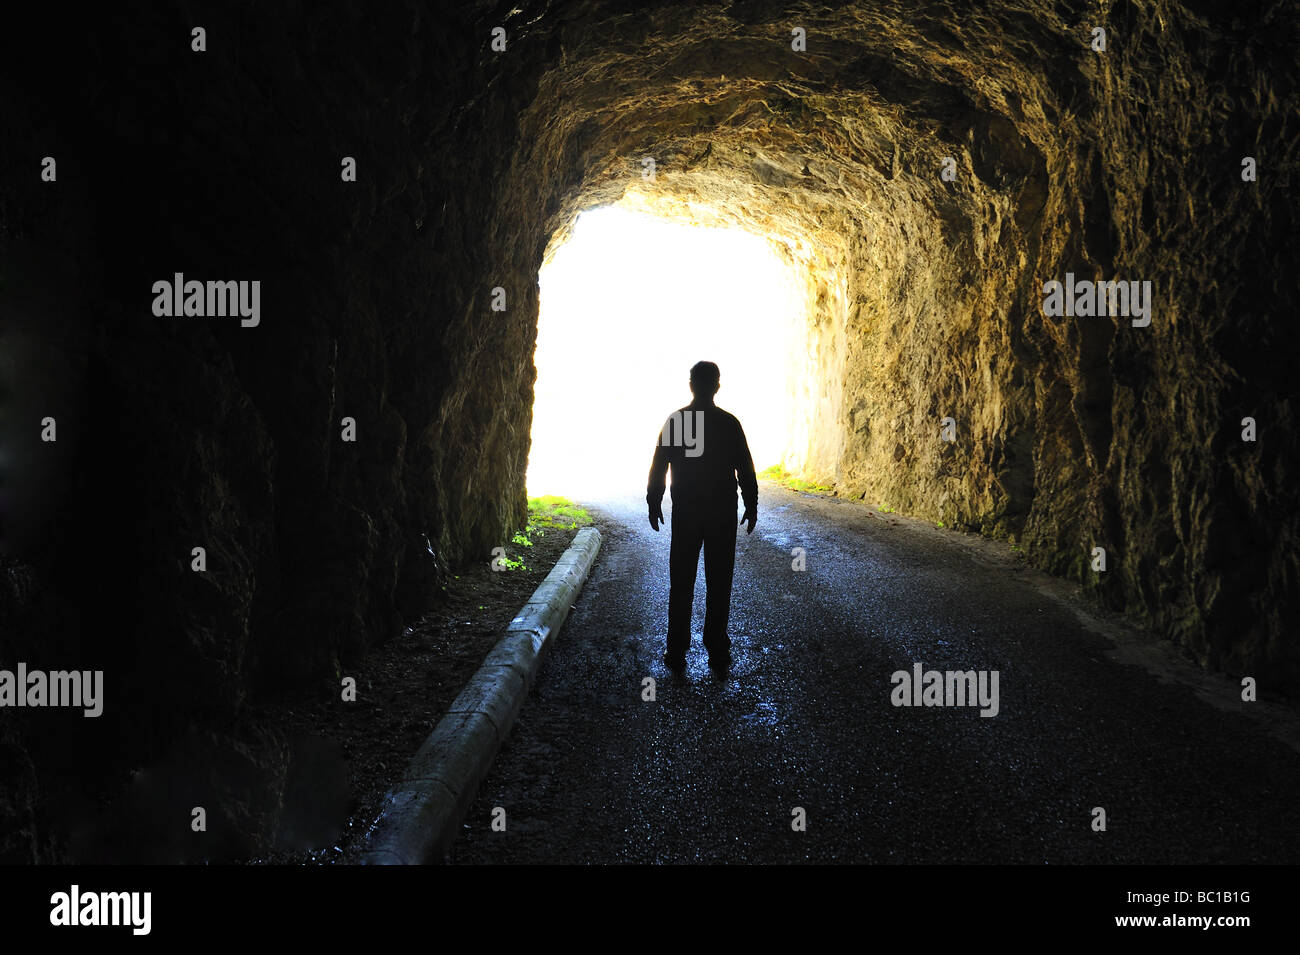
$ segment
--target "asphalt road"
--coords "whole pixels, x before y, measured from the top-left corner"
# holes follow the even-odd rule
[[[710,674],[701,640],[704,583],[701,567],[688,671],[676,678],[662,665],[668,586],[668,533],[651,531],[640,500],[605,502],[594,508],[604,539],[601,554],[468,818],[449,861],[461,863],[618,862],[1243,863],[1300,861],[1300,759],[1293,711],[1270,703],[1243,704],[1235,680],[1201,673],[1166,646],[1088,610],[1067,585],[1025,567],[1006,546],[834,500],[761,485],[759,524],[751,537],[739,533],[730,627],[735,664],[723,680]],[[923,669],[998,671],[998,714],[983,717],[979,706],[894,706],[891,673]],[[807,570],[791,569],[795,547],[806,549]],[[495,807],[504,808],[504,832],[491,828]],[[656,681],[654,702],[642,699],[647,676]],[[1105,809],[1105,831],[1094,831],[1095,807]],[[796,809],[802,809],[807,828],[795,831]]]

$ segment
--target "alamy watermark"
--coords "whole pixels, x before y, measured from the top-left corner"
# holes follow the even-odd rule
[[[186,281],[182,273],[175,273],[172,281],[160,280],[153,283],[152,290],[155,296],[152,308],[156,317],[213,317],[240,316],[242,327],[256,327],[260,322],[260,280],[244,281]]]
[[[1043,284],[1043,312],[1046,317],[1103,316],[1132,317],[1131,326],[1136,327],[1150,326],[1152,305],[1152,281],[1109,281],[1075,280],[1074,273],[1067,271],[1064,284],[1054,279]]]
[[[660,446],[685,447],[685,457],[700,457],[703,452],[703,434],[705,413],[701,410],[685,413],[680,410],[674,412],[666,421],[661,432]]]
[[[79,707],[84,709],[84,716],[88,718],[100,717],[103,710],[103,671],[54,671],[28,670],[25,663],[18,662],[16,672],[0,668],[0,707]]]
[[[924,671],[921,662],[915,662],[911,673],[902,670],[896,671],[891,675],[891,683],[895,685],[890,698],[894,707],[907,706],[980,706],[980,717],[995,717],[999,711],[998,685],[999,670],[940,671],[934,670]]]
[[[50,922],[51,926],[129,926],[136,936],[151,934],[151,891],[115,892],[83,892],[77,884],[72,884],[69,892],[54,892],[50,898],[51,905]]]

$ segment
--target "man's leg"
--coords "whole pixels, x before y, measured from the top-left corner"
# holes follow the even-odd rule
[[[690,508],[674,505],[671,518],[669,616],[666,653],[669,657],[684,658],[691,641],[691,623],[693,599],[701,546],[704,540],[704,527],[698,516]]]
[[[703,637],[711,661],[727,661],[730,656],[730,640],[727,631],[736,547],[736,515],[734,501],[729,509],[720,509],[711,516],[703,544],[706,582],[706,614]]]

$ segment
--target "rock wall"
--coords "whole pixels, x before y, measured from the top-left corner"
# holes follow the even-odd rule
[[[122,778],[142,767],[198,762],[171,756],[194,725],[216,725],[238,743],[252,732],[239,724],[248,697],[343,671],[371,644],[392,635],[436,597],[448,564],[486,555],[523,516],[537,276],[490,229],[525,87],[503,90],[462,41],[470,28],[413,3],[376,11],[366,6],[140,4],[77,26],[45,23],[23,33],[6,70],[1,220],[4,307],[0,337],[24,350],[6,368],[5,553],[47,592],[49,613],[0,630],[0,663],[104,668],[108,706],[70,738],[84,775]],[[151,285],[178,272],[199,280],[259,280],[262,288],[260,324],[245,329],[236,318],[155,318]],[[282,742],[261,740],[251,750],[271,791],[283,782]],[[31,752],[36,720],[0,713]],[[505,316],[488,310],[490,289],[500,283],[511,293]],[[39,420],[56,417],[58,443],[41,443]],[[41,800],[59,789],[50,752]],[[40,182],[41,158],[57,159],[57,181]],[[195,546],[206,547],[207,573],[190,571]],[[195,24],[207,29],[205,53],[190,48]],[[356,159],[357,182],[341,180],[344,156]],[[342,441],[343,417],[355,419],[356,442]]]

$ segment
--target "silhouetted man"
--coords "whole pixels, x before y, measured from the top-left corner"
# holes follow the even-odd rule
[[[667,470],[672,469],[669,619],[665,663],[674,670],[683,669],[691,638],[691,616],[699,554],[703,545],[706,583],[706,611],[703,638],[711,666],[723,670],[730,662],[730,643],[727,628],[735,553],[737,485],[741,489],[745,508],[741,520],[751,534],[756,522],[757,484],[753,463],[741,424],[733,415],[715,406],[713,397],[720,388],[720,371],[714,362],[700,361],[690,371],[691,404],[671,414],[662,429],[649,474],[647,497],[650,524],[656,532],[664,521],[661,507]]]

